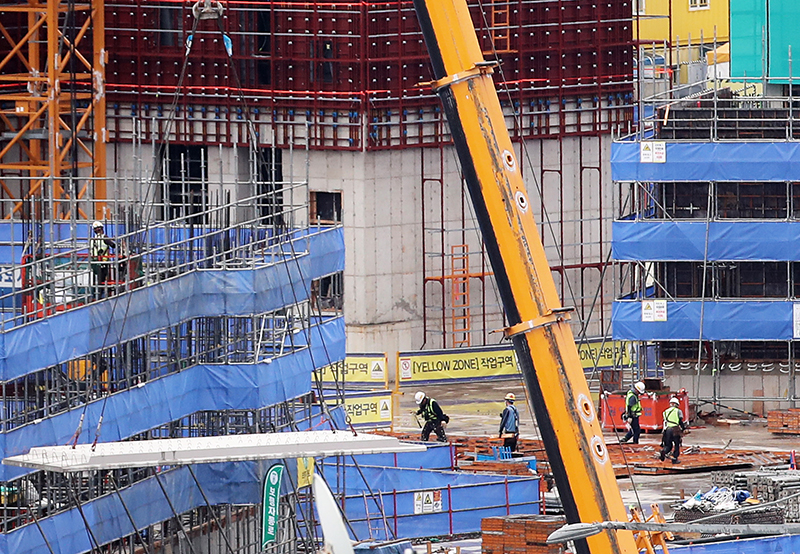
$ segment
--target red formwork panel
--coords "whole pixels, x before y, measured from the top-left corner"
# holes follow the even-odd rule
[[[357,98],[362,112],[371,100],[380,104],[384,118],[393,111],[405,115],[438,108],[438,98],[417,85],[432,78],[430,64],[411,0],[352,3],[336,0],[321,3],[233,0],[227,4],[222,28],[234,39],[234,59],[242,84],[255,104],[259,97],[275,99],[271,105],[327,113],[348,98]],[[507,9],[500,34],[509,38],[505,50],[496,54],[502,61],[503,77],[519,102],[561,95],[586,95],[587,85],[612,85],[614,94],[628,92],[632,61],[630,0],[511,0],[497,6],[487,5],[487,19],[491,21],[492,9]],[[168,104],[178,81],[185,49],[184,42],[194,22],[188,4],[166,0],[156,5],[152,0],[120,1],[107,7],[107,41],[111,57],[108,68],[110,102],[120,98],[135,103],[155,102],[154,91]],[[209,91],[221,101],[217,114],[237,103],[233,76],[214,21],[200,21],[184,84],[190,97],[186,109]],[[381,147],[404,140],[402,129],[372,143]],[[321,132],[316,144],[327,149],[341,142],[340,132],[332,138]],[[485,18],[474,1],[470,10],[477,26],[482,27]],[[327,125],[341,125],[332,114],[313,118]],[[491,32],[484,32],[483,48],[491,55]],[[230,131],[213,129],[201,131],[208,136],[222,136]],[[627,14],[618,5],[628,5]]]

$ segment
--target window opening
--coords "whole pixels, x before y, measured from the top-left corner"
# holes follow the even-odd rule
[[[312,223],[321,223],[328,224],[341,222],[341,191],[332,192],[310,191],[310,215]]]
[[[256,184],[257,204],[262,225],[279,228],[284,228],[284,215],[283,180],[282,165],[282,151],[274,148],[263,148],[258,150],[257,157],[258,179]]]
[[[186,218],[185,222],[191,224],[202,224],[207,223],[206,219],[207,199],[206,170],[207,150],[205,146],[193,145],[174,145],[170,144],[167,149],[167,159],[165,163],[167,170],[168,219]]]
[[[311,288],[311,303],[314,310],[325,312],[341,312],[343,305],[343,273],[340,272],[335,274],[312,281]]]

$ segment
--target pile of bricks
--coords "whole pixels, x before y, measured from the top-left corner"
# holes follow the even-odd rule
[[[481,523],[482,539],[482,554],[563,554],[563,546],[558,544],[546,545],[546,539],[551,533],[563,526],[566,522],[564,516],[555,516],[518,515],[512,516],[484,518]]]
[[[777,434],[800,434],[800,409],[788,409],[784,410],[769,411],[767,420],[769,432]]]

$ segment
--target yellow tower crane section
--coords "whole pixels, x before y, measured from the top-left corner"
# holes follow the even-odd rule
[[[105,67],[107,59],[105,48],[104,0],[92,0],[88,2],[53,0],[18,2],[0,0],[0,157],[0,196],[4,201],[2,215],[7,218],[23,209],[26,199],[43,198],[52,209],[52,219],[76,216],[87,219],[102,219],[106,194],[106,120]],[[91,204],[78,199],[94,199]]]

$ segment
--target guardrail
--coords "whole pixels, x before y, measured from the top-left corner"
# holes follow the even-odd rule
[[[114,203],[118,218],[109,217],[101,221],[115,246],[113,254],[93,259],[90,252],[91,221],[49,220],[45,222],[10,220],[0,222],[0,303],[0,329],[6,329],[53,315],[105,298],[201,269],[220,268],[233,269],[258,267],[305,255],[307,238],[321,229],[308,224],[306,185],[284,183],[283,193],[302,194],[303,201],[296,204],[271,205],[267,214],[259,209],[264,196],[251,196],[166,220],[150,221],[143,219],[133,203]],[[169,206],[151,205],[149,209],[169,213]],[[15,200],[1,200],[0,211],[10,213],[1,205],[19,202]]]

